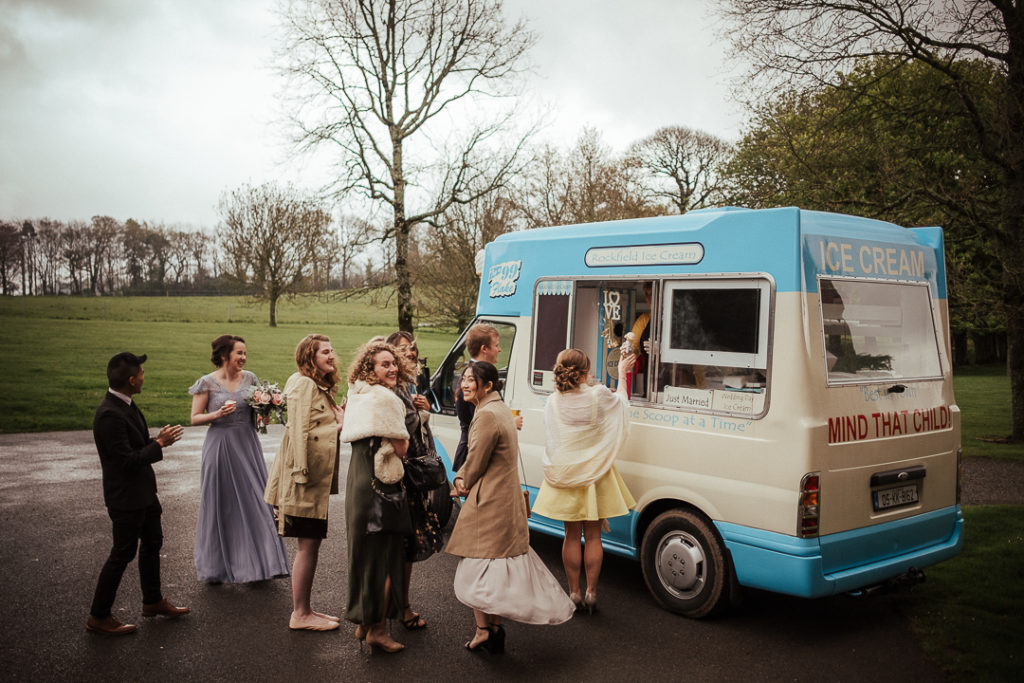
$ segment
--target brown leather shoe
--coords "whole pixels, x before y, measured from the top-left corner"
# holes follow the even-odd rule
[[[144,604],[142,612],[143,617],[153,617],[161,615],[171,618],[179,617],[190,612],[189,607],[176,607],[165,597],[158,603],[148,605]]]
[[[124,624],[112,616],[100,619],[90,615],[87,620],[86,629],[89,631],[99,633],[104,635],[119,636],[125,635],[133,633],[137,630],[137,626],[132,624]]]

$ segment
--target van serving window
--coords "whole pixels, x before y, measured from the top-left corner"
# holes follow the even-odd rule
[[[655,401],[661,405],[719,412],[759,415],[764,412],[768,373],[768,336],[771,307],[771,284],[766,278],[745,278],[712,279],[706,278],[664,282],[661,299],[660,356],[655,378]]]
[[[572,281],[542,281],[537,284],[537,296],[535,306],[533,362],[533,372],[531,376],[531,386],[542,387],[550,384],[549,372],[553,369],[558,353],[568,346],[568,324],[572,287]]]
[[[932,315],[930,291],[927,284],[884,282],[820,277],[818,282],[828,385],[895,380],[941,378],[937,336]]]

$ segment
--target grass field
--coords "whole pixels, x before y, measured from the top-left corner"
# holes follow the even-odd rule
[[[7,404],[0,414],[0,433],[91,429],[93,412],[106,391],[105,369],[108,358],[121,349],[147,355],[145,388],[137,400],[151,425],[189,422],[191,398],[186,389],[200,376],[214,369],[210,361],[210,340],[223,333],[238,334],[247,340],[248,368],[262,379],[283,383],[295,370],[294,351],[297,342],[312,331],[328,335],[339,356],[340,365],[345,369],[355,350],[372,336],[395,331],[395,309],[381,309],[364,300],[326,302],[310,300],[305,308],[296,304],[282,306],[278,328],[266,324],[266,305],[261,308],[240,298],[96,298],[40,297],[36,309],[25,304],[33,298],[0,298],[0,355],[3,359],[2,388]],[[436,363],[446,354],[457,334],[454,330],[422,329],[417,335],[422,356]],[[193,319],[216,306],[220,310],[232,309],[232,320],[183,322],[173,319],[179,308]],[[252,313],[248,322],[235,321],[235,313],[243,309]],[[150,320],[127,319],[148,308]],[[65,301],[77,317],[62,317]]]
[[[1024,446],[998,443],[988,440],[1007,437],[1010,433],[1011,403],[1009,380],[1004,366],[1000,365],[972,366],[954,372],[954,390],[957,403],[963,412],[961,439],[965,454],[973,456],[984,456],[1020,460],[1024,461]]]
[[[970,506],[965,508],[965,542],[963,552],[955,558],[928,568],[926,581],[898,600],[927,656],[941,665],[952,681],[1020,681],[1024,666],[1024,657],[1018,648],[1024,637],[1024,506]]]

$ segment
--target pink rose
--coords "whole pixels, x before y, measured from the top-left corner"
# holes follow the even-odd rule
[[[272,394],[271,403],[275,406],[280,406],[283,401],[283,397],[281,393]]]
[[[261,405],[265,405],[270,403],[271,397],[269,392],[260,392],[260,397],[258,401]]]

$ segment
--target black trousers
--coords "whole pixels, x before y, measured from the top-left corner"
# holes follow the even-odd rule
[[[143,600],[143,604],[153,604],[163,600],[160,585],[160,563],[159,552],[162,546],[161,507],[158,502],[142,510],[122,511],[107,509],[112,522],[113,545],[99,576],[90,613],[94,617],[102,619],[109,616],[125,569],[138,552],[138,564]]]

